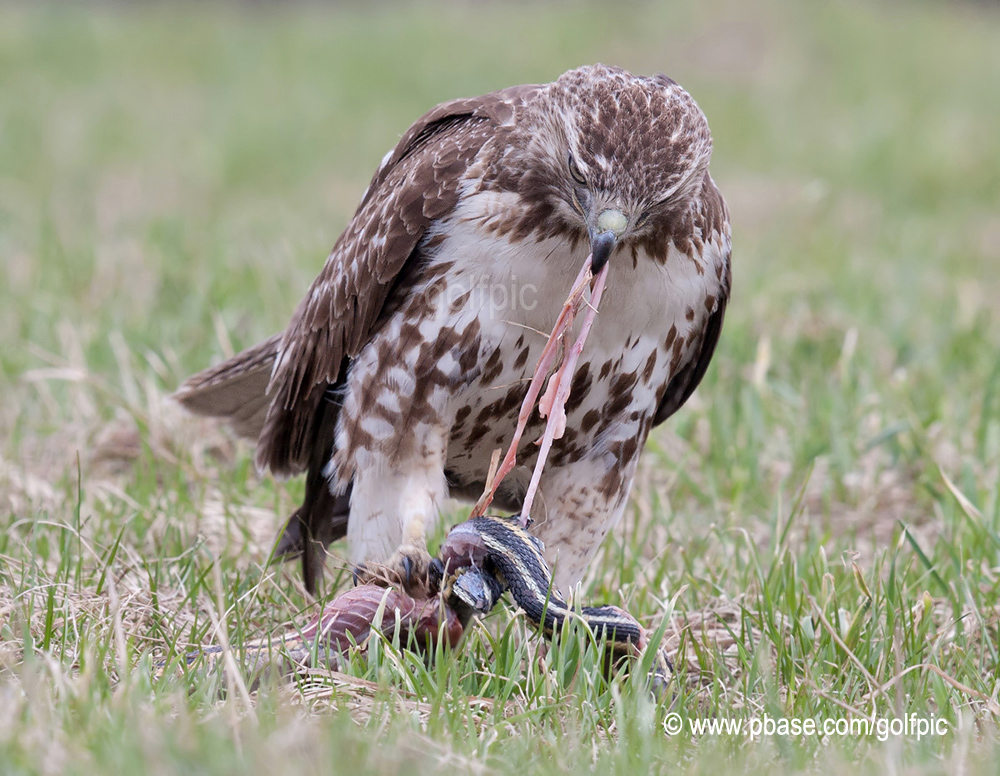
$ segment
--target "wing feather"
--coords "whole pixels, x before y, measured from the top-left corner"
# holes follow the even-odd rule
[[[722,245],[717,257],[716,270],[719,274],[720,288],[714,308],[707,318],[695,356],[682,366],[670,381],[655,413],[653,425],[659,425],[676,412],[690,397],[701,381],[713,356],[721,332],[731,286],[731,253],[728,212],[721,194],[709,176],[701,200],[701,211],[696,222],[700,227],[702,235],[708,236],[706,243],[712,241]]]
[[[359,354],[377,327],[388,298],[409,263],[416,260],[419,242],[431,223],[446,216],[456,206],[466,172],[484,146],[512,116],[514,103],[535,87],[516,87],[480,97],[453,101],[437,106],[411,127],[376,172],[354,216],[335,245],[322,270],[297,309],[281,343],[267,390],[270,406],[257,449],[257,464],[280,474],[292,474],[307,469],[318,425],[314,420],[326,389],[335,383],[346,361]]]

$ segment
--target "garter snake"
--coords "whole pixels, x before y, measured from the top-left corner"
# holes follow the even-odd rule
[[[298,632],[282,638],[260,640],[242,645],[234,653],[256,680],[266,668],[288,674],[320,657],[333,669],[342,653],[353,643],[362,644],[377,617],[381,616],[380,630],[391,634],[398,623],[425,644],[441,637],[454,648],[471,616],[492,610],[506,590],[530,620],[549,637],[562,629],[567,620],[585,624],[599,641],[603,641],[614,657],[636,657],[648,646],[648,634],[634,618],[618,606],[571,607],[553,588],[551,571],[545,559],[541,542],[522,527],[517,519],[485,515],[473,518],[452,528],[430,566],[429,581],[434,598],[415,599],[395,590],[365,584],[341,594],[329,604],[321,617]],[[669,681],[673,668],[661,649],[654,656],[651,678],[655,692],[660,693]],[[222,661],[224,653],[221,647],[207,647],[184,656],[188,666],[201,661],[210,667]],[[273,651],[285,656],[278,662],[270,657]],[[165,669],[162,662],[157,665],[158,675]]]
[[[458,611],[462,604],[482,614],[492,609],[506,589],[529,619],[549,637],[561,630],[568,619],[586,625],[598,641],[605,639],[608,649],[617,655],[635,657],[649,644],[649,637],[644,628],[626,611],[614,605],[570,607],[553,587],[552,573],[544,557],[542,543],[521,525],[518,519],[485,515],[472,518],[452,528],[441,548],[432,569],[443,580],[442,589],[451,606]],[[654,656],[652,675],[658,691],[665,687],[672,672],[672,665],[661,649]]]

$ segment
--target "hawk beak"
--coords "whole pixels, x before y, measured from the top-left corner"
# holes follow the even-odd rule
[[[617,241],[617,235],[610,230],[591,235],[590,243],[592,256],[591,263],[591,272],[596,276],[603,268],[616,245]]]
[[[617,244],[620,237],[627,228],[628,220],[624,214],[617,210],[608,209],[601,212],[597,219],[596,229],[590,231],[590,240],[592,257],[591,268],[594,275],[598,274],[604,266]]]

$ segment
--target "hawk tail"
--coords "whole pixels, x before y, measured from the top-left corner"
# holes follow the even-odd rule
[[[270,401],[267,390],[274,362],[281,345],[282,334],[277,334],[218,365],[205,370],[187,379],[173,395],[174,399],[191,412],[200,415],[219,418],[229,424],[240,437],[256,441],[261,434],[268,412]]]
[[[323,400],[325,392],[318,391],[319,400],[313,423],[304,424],[309,439],[307,454],[297,467],[279,473],[294,473],[296,469],[308,468],[304,502],[290,517],[279,535],[273,553],[274,560],[289,560],[301,556],[305,588],[314,595],[322,578],[327,546],[346,535],[350,503],[350,487],[345,494],[333,495],[328,481],[323,472],[332,452],[333,431],[339,405]],[[194,414],[218,418],[230,425],[239,436],[258,442],[258,447],[269,449],[270,439],[261,437],[274,398],[267,392],[274,364],[281,347],[283,334],[277,334],[218,365],[190,377],[174,393],[174,399]],[[269,466],[269,459],[264,455],[264,466]]]

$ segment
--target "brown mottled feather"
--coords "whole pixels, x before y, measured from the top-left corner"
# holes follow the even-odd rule
[[[306,587],[314,591],[323,566],[326,545],[345,534],[350,512],[352,556],[360,547],[359,559],[387,556],[410,509],[429,519],[445,494],[473,499],[480,494],[490,452],[511,433],[523,395],[522,378],[534,361],[523,331],[545,329],[548,304],[558,310],[566,264],[582,259],[601,208],[615,208],[631,221],[614,258],[616,304],[602,306],[600,328],[605,340],[584,354],[567,407],[571,422],[549,461],[546,515],[536,528],[551,550],[563,546],[562,568],[570,585],[622,509],[649,426],[662,422],[687,401],[705,374],[720,334],[730,288],[730,236],[726,206],[708,172],[712,143],[706,119],[689,94],[668,78],[635,76],[617,68],[595,65],[568,72],[550,85],[518,87],[438,106],[415,123],[380,165],[352,218],[284,333],[184,383],[177,398],[195,412],[228,418],[242,434],[258,437],[257,463],[281,476],[308,470],[304,503],[288,520],[275,554],[302,556]],[[525,284],[543,292],[539,311],[512,308],[497,318],[461,282],[492,277],[494,258]],[[523,494],[515,482],[495,503],[516,512]],[[438,292],[454,292],[455,307],[434,307]],[[443,453],[433,446],[443,433],[447,444]],[[581,174],[571,175],[566,160],[573,159]]]
[[[658,425],[666,420],[685,404],[702,380],[712,358],[721,333],[731,285],[731,268],[727,258],[726,262],[722,265],[721,292],[716,299],[700,339],[700,343],[695,357],[689,360],[671,380],[654,416],[653,425]],[[728,211],[721,194],[707,173],[701,199],[702,207],[694,222],[701,235],[706,237],[714,233],[728,233]]]
[[[282,340],[278,364],[267,390],[271,404],[257,450],[257,464],[278,474],[292,474],[307,468],[317,429],[314,416],[327,387],[334,383],[345,359],[355,356],[368,341],[389,294],[431,222],[448,213],[457,202],[462,174],[487,140],[494,136],[498,125],[510,115],[509,101],[534,88],[521,86],[472,99],[457,100],[437,106],[408,130],[385,163],[379,168],[352,221],[337,242],[324,267],[294,315]]]

